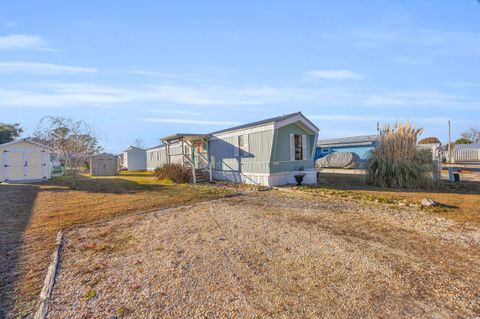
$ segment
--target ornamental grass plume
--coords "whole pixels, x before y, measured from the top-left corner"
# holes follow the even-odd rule
[[[422,128],[417,128],[408,122],[406,123],[396,123],[393,125],[385,125],[380,132],[379,141],[377,146],[371,153],[368,164],[366,180],[368,184],[392,188],[423,188],[431,186],[432,182],[432,175],[433,167],[431,155],[428,151],[417,148],[417,140],[419,135],[423,132]]]

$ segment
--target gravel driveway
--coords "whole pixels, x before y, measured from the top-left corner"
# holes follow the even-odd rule
[[[480,314],[480,231],[476,225],[461,225],[415,208],[371,204],[338,198],[316,198],[307,194],[294,194],[278,191],[264,191],[178,208],[120,218],[92,227],[79,228],[66,233],[61,265],[54,290],[49,318],[209,318],[228,317],[232,318],[399,317],[472,317]]]

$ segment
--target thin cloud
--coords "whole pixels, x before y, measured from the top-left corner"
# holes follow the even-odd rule
[[[11,35],[0,36],[0,50],[10,50],[27,49],[50,50],[46,45],[46,41],[42,38],[36,35],[16,34],[9,34]]]
[[[439,125],[443,125],[448,122],[449,119],[445,117],[409,117],[404,115],[400,116],[390,116],[380,115],[376,116],[354,115],[334,115],[328,114],[326,115],[308,115],[308,118],[314,120],[320,120],[326,122],[353,122],[358,123],[379,122],[383,123],[390,122],[390,123],[397,122],[409,121],[414,123],[427,124]]]
[[[174,78],[178,77],[178,75],[169,73],[158,72],[154,71],[142,70],[129,70],[131,71],[127,71],[127,73],[135,75],[147,76],[152,77],[167,77]]]
[[[457,110],[474,110],[480,108],[480,100],[457,95],[453,95],[441,93],[434,91],[414,91],[410,92],[402,92],[390,93],[368,97],[362,100],[361,103],[367,106],[384,107],[388,106],[401,107],[411,107],[442,108]]]
[[[162,109],[152,109],[149,111],[159,113],[173,114],[180,115],[198,115],[202,114],[200,112],[188,111],[180,110]]]
[[[314,77],[325,79],[332,79],[336,80],[349,79],[362,79],[365,77],[364,76],[358,73],[351,71],[343,69],[339,69],[337,70],[312,70],[307,72],[307,75]]]
[[[433,62],[432,61],[431,59],[420,58],[404,57],[399,57],[391,60],[393,62],[404,64],[417,65],[425,64],[429,64]]]
[[[387,47],[391,48],[396,45],[405,50],[405,45],[411,45],[417,49],[423,49],[430,56],[470,56],[479,54],[477,44],[480,40],[480,32],[449,31],[428,29],[405,29],[400,31],[396,30],[372,30],[356,31],[344,34],[337,34],[337,38],[344,39],[358,47],[366,48]]]
[[[333,115],[330,114],[326,115],[308,115],[308,118],[313,120],[317,120],[335,122],[339,121],[344,122],[366,122],[377,121],[382,120],[382,118],[378,116],[364,116],[358,115],[360,116],[350,115]]]
[[[43,63],[24,61],[0,61],[0,74],[27,73],[27,74],[42,75],[69,74],[92,73],[99,72],[96,68],[85,67],[81,67],[65,65],[47,63]]]
[[[127,87],[80,83],[53,83],[47,84],[41,83],[25,88],[11,88],[5,87],[0,90],[0,107],[34,107],[38,108],[87,106],[92,107],[112,107],[124,104],[161,103],[165,105],[178,105],[180,109],[174,111],[182,112],[186,106],[210,107],[218,107],[236,109],[255,108],[265,105],[314,105],[318,107],[335,108],[350,107],[355,105],[367,108],[400,107],[407,109],[434,109],[441,108],[451,110],[475,110],[480,108],[480,99],[470,96],[449,94],[436,91],[366,92],[359,89],[344,87],[304,88],[286,87],[254,86],[245,87],[239,86],[231,86],[159,85]]]
[[[231,121],[226,121],[204,120],[186,119],[164,118],[149,118],[145,119],[141,119],[141,121],[148,122],[162,123],[173,124],[182,124],[203,125],[235,125],[240,124],[239,122]]]
[[[474,82],[456,81],[452,81],[445,83],[445,84],[452,87],[467,88],[479,88],[480,86],[480,82]]]

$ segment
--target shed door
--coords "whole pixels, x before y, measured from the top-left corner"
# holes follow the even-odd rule
[[[13,181],[18,180],[39,179],[43,179],[47,177],[46,174],[46,152],[30,151],[8,151],[4,153],[4,161],[5,165],[4,170],[4,179]]]

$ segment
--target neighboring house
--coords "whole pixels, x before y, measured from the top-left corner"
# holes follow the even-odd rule
[[[476,143],[478,144],[458,144],[454,145],[453,152],[453,158],[455,163],[470,162],[480,162],[480,144]]]
[[[444,154],[443,150],[442,145],[441,143],[430,143],[426,144],[417,144],[417,148],[420,149],[429,150],[432,154],[432,160],[442,161],[443,157],[444,159]]]
[[[317,141],[316,155],[315,159],[321,158],[331,153],[340,151],[345,152],[352,152],[357,154],[362,160],[366,160],[371,150],[375,147],[378,142],[379,135],[366,135],[364,136],[358,136],[341,138],[320,140]]]
[[[118,171],[118,156],[106,153],[101,153],[90,157],[90,174],[93,176],[110,176],[117,175]]]
[[[301,173],[305,174],[304,183],[316,183],[316,173],[314,168],[315,143],[318,136],[318,128],[301,113],[301,112],[290,114],[234,127],[207,134],[195,134],[179,133],[162,138],[164,144],[147,150],[147,167],[150,171],[166,163],[179,163],[208,173],[212,179],[225,180],[270,186],[282,185],[296,182],[294,176]]]
[[[50,152],[49,147],[33,141],[29,139],[20,139],[0,145],[0,182],[33,181],[39,181],[51,178]]]
[[[144,149],[132,146],[130,146],[118,156],[118,161],[119,169],[134,170],[146,170],[146,150]]]

